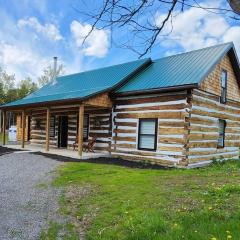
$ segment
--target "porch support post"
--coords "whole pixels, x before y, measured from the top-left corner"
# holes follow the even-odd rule
[[[49,151],[49,147],[50,133],[50,108],[47,108],[47,112],[46,123],[46,145],[45,147],[46,151]]]
[[[2,131],[3,135],[3,145],[7,144],[6,143],[6,112],[4,109],[3,114],[3,127]]]
[[[25,114],[25,110],[23,110],[22,113],[22,130],[21,143],[21,147],[24,148],[25,144],[25,129],[26,121]]]
[[[2,116],[3,112],[4,111],[0,110],[0,133],[2,133]]]
[[[79,119],[78,134],[78,154],[81,158],[82,155],[82,151],[83,139],[83,131],[84,115],[84,106],[82,103],[79,107]]]

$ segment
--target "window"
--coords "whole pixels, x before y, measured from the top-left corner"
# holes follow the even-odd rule
[[[139,119],[139,123],[138,140],[138,149],[143,150],[156,150],[157,140],[157,119]]]
[[[87,114],[84,115],[83,131],[83,139],[86,140],[88,139],[89,127],[89,115]]]
[[[224,147],[225,133],[226,121],[224,120],[219,119],[219,130],[218,145],[216,145],[220,148],[223,148]]]
[[[220,102],[222,103],[226,103],[227,95],[227,71],[225,70],[223,70],[221,74],[221,95]]]
[[[38,118],[34,121],[36,121],[35,128],[35,130],[42,130],[41,126],[42,122],[41,124],[41,119]]]
[[[55,129],[56,121],[55,116],[52,116],[50,119],[50,137],[55,137]]]
[[[84,114],[84,118],[83,129],[83,139],[85,142],[88,138],[89,132],[89,116],[88,114]],[[77,115],[77,134],[78,132],[79,118]]]

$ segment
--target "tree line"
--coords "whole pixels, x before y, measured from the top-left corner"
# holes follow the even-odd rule
[[[62,75],[64,73],[64,69],[63,65],[59,65],[55,74],[55,72],[51,65],[43,69],[42,75],[38,77],[37,82],[34,82],[30,77],[26,77],[26,78],[21,80],[18,82],[16,82],[15,74],[9,74],[4,70],[0,67],[0,105],[20,99],[30,94],[45,85],[52,81],[55,77],[56,76]]]

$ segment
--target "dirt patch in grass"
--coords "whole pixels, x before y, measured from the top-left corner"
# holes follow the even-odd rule
[[[69,185],[65,190],[63,194],[60,199],[61,206],[60,213],[61,217],[65,218],[65,222],[60,223],[55,221],[50,221],[48,229],[42,231],[41,235],[40,240],[51,239],[77,239],[82,240],[86,239],[86,234],[97,214],[98,208],[92,208],[90,205],[86,210],[83,204],[91,194],[97,190],[92,186],[87,184],[83,186],[75,185]]]
[[[172,169],[169,167],[162,166],[155,164],[151,164],[147,162],[135,162],[126,160],[119,158],[113,158],[103,157],[88,159],[83,159],[85,160],[80,159],[72,158],[58,155],[45,153],[40,152],[36,152],[32,154],[40,155],[53,159],[57,161],[66,162],[71,162],[88,163],[107,164],[113,165],[122,166],[130,168],[150,169]]]
[[[68,215],[72,224],[77,232],[78,233],[79,239],[85,239],[85,237],[86,233],[97,214],[98,208],[93,208],[90,206],[87,211],[83,211],[82,206],[82,202],[86,200],[86,198],[96,190],[90,185],[79,186],[75,185],[71,185],[67,188],[65,196],[65,200],[67,203],[66,211],[68,212]]]

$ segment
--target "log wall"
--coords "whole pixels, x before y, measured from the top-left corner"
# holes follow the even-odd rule
[[[185,147],[187,139],[188,130],[188,126],[185,119],[189,117],[189,113],[188,95],[187,91],[182,91],[182,92],[152,95],[129,97],[119,97],[114,101],[113,120],[112,149],[112,155],[114,156],[132,160],[147,160],[156,163],[167,165],[186,164],[186,156]],[[138,130],[139,118],[158,118],[157,145],[157,151],[148,151],[138,150],[137,141],[138,143]]]
[[[16,124],[17,128],[17,141],[21,141],[22,131],[22,118],[21,114],[18,114],[17,117],[16,122],[17,126]],[[28,128],[30,127],[28,121],[28,115],[26,115],[25,128],[25,141],[29,140],[28,139]]]
[[[198,162],[208,161],[214,159],[223,158],[227,159],[232,158],[238,158],[239,154],[240,140],[240,104],[236,102],[228,100],[226,104],[219,103],[219,97],[215,95],[199,90],[193,90],[192,97],[190,113],[190,117],[188,120],[190,130],[188,138],[188,143],[186,147],[187,157],[189,164],[192,164]],[[219,135],[218,122],[220,118],[226,121],[225,138],[225,148],[217,148],[218,137]]]
[[[231,64],[229,56],[227,54],[216,66],[206,79],[201,82],[198,90],[173,92],[145,95],[118,97],[112,101],[109,100],[108,95],[102,95],[93,100],[84,102],[89,105],[85,109],[85,113],[89,114],[89,137],[95,136],[97,139],[96,149],[103,151],[110,151],[113,157],[120,157],[134,161],[148,161],[163,165],[180,165],[185,166],[197,163],[202,163],[217,158],[236,158],[239,156],[240,138],[240,89]],[[138,150],[138,127],[140,118],[158,118],[157,141],[157,147],[156,151],[150,151]],[[78,106],[62,106],[51,109],[51,115],[56,117],[55,136],[50,136],[50,147],[57,147],[58,131],[58,116],[63,115],[68,115],[69,124],[68,137],[68,147],[71,148],[76,139],[77,131],[77,122]],[[31,144],[45,144],[46,110],[36,109],[32,111],[31,132]],[[226,69],[228,73],[227,92],[227,103],[223,104],[218,101],[221,94],[221,71]],[[222,119],[226,121],[225,148],[217,148],[219,133],[218,119]],[[90,106],[111,106],[113,102],[113,106],[112,110],[90,110]],[[21,138],[21,127],[18,119],[18,138]],[[40,119],[40,127],[36,129],[36,121]],[[27,136],[27,126],[26,128],[26,138]]]
[[[89,136],[90,138],[94,136],[97,138],[97,142],[94,149],[101,151],[110,151],[111,139],[111,133],[112,135],[111,126],[111,110],[92,110],[90,111],[86,110],[84,114],[89,114]],[[50,136],[50,147],[58,147],[58,117],[64,115],[68,115],[68,148],[72,148],[75,142],[77,133],[77,124],[78,112],[76,107],[69,107],[67,108],[59,108],[51,109],[51,117],[54,116],[56,121],[55,128],[55,136]],[[42,110],[36,110],[32,111],[31,132],[31,143],[33,144],[40,145],[45,144],[46,134],[45,127],[46,129],[46,111]],[[36,123],[40,120],[40,127],[37,127]]]

